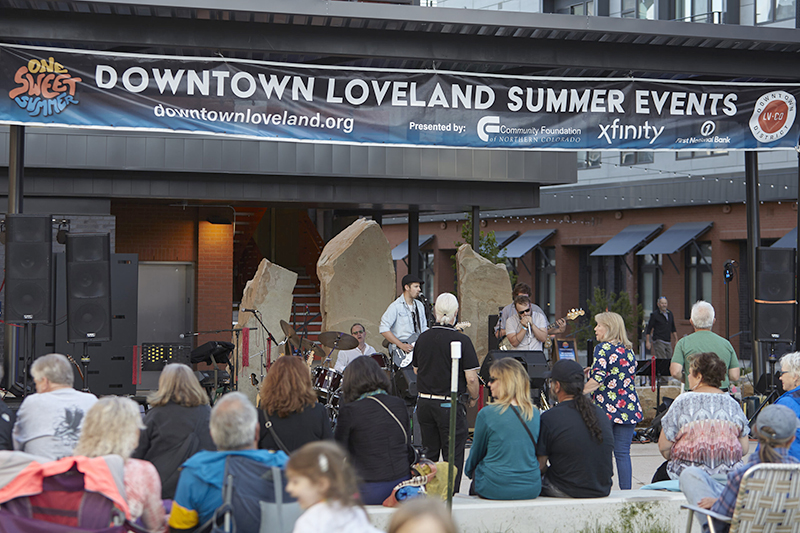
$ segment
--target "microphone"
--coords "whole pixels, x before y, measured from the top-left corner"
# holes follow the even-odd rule
[[[240,310],[244,312],[249,312],[254,314],[258,312],[258,310],[252,309],[244,308]]]
[[[417,298],[419,299],[426,304],[428,304],[429,303],[424,293],[422,292],[421,291]]]
[[[186,337],[196,336],[200,334],[197,333],[189,332],[185,333],[178,334],[180,335],[178,336],[182,339]]]

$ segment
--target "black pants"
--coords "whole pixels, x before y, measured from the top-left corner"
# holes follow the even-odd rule
[[[426,451],[426,457],[434,462],[438,461],[441,453],[442,461],[448,461],[450,416],[450,402],[446,401],[418,398],[417,413],[422,436],[422,444]],[[465,406],[460,401],[457,405],[454,464],[457,469],[454,486],[454,494],[459,491],[464,462],[465,448],[468,432]]]

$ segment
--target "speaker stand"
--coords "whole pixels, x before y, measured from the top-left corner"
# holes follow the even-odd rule
[[[769,367],[769,378],[766,384],[765,383],[767,395],[765,399],[755,411],[753,415],[747,422],[751,425],[761,411],[765,406],[774,402],[778,396],[778,390],[775,384],[775,367],[777,360],[775,353],[775,342],[771,341],[766,341],[770,346],[770,352],[767,360]]]
[[[83,368],[83,392],[90,392],[89,385],[89,373],[88,369],[90,362],[90,357],[88,353],[88,342],[82,342],[83,348],[81,359],[81,364]]]

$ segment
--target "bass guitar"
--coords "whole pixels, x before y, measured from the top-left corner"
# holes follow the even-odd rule
[[[389,344],[389,349],[392,360],[396,367],[402,369],[410,365],[413,359],[413,350],[407,353],[395,345],[393,344]],[[454,327],[457,331],[462,331],[471,326],[471,322],[466,321],[457,323]],[[408,339],[401,341],[414,346],[419,334],[414,333]]]
[[[574,320],[585,314],[585,310],[578,308],[572,308],[563,319],[570,321]],[[499,347],[500,350],[513,350],[514,348],[506,336],[501,341]],[[555,322],[548,324],[546,328],[547,331],[558,328],[558,322],[562,319],[560,319]],[[549,336],[543,344],[545,349],[547,349],[553,344]]]

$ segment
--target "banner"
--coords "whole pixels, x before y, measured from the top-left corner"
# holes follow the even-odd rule
[[[202,133],[253,138],[332,143],[544,150],[758,150],[791,149],[798,145],[796,110],[800,84],[723,83],[638,79],[529,77],[414,70],[397,70],[297,65],[217,58],[152,56],[0,45],[0,123]]]

